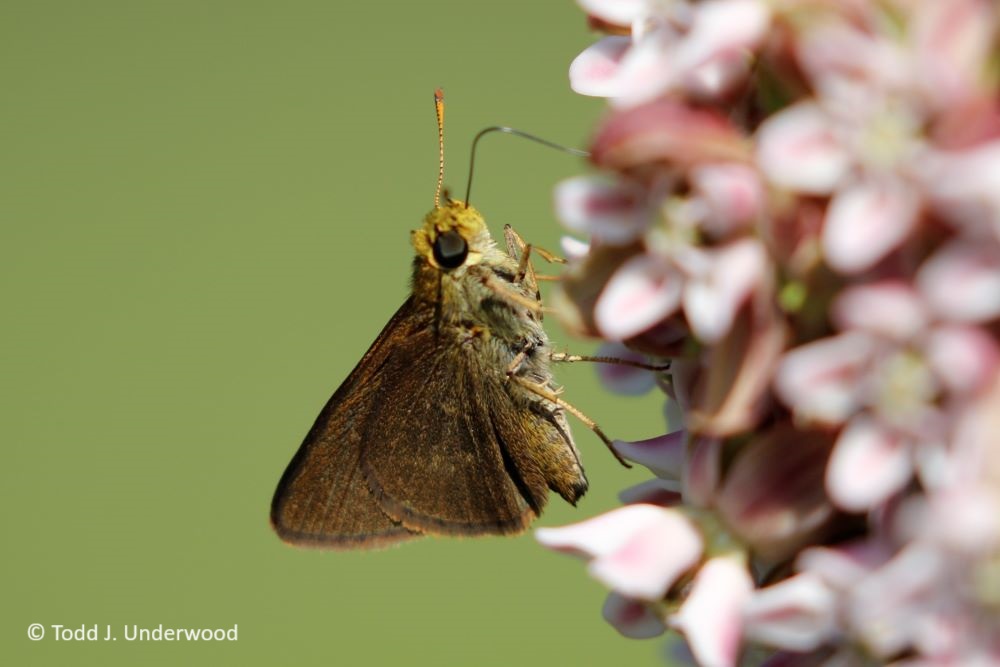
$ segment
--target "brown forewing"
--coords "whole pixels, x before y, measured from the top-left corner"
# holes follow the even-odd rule
[[[391,519],[380,509],[368,487],[360,467],[362,435],[368,423],[380,419],[376,398],[379,387],[386,379],[379,371],[390,357],[399,355],[395,343],[412,335],[415,329],[427,324],[415,318],[414,300],[410,298],[398,310],[348,377],[328,401],[282,476],[272,501],[271,522],[280,537],[289,543],[337,548],[371,548],[383,546],[413,537],[417,534]]]

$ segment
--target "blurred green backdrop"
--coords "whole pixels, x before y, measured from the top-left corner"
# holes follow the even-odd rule
[[[408,233],[431,206],[438,159],[431,90],[442,85],[447,93],[448,184],[463,191],[470,137],[482,127],[503,122],[571,145],[583,145],[604,105],[571,93],[565,75],[571,58],[593,39],[573,2],[433,0],[414,3],[94,1],[5,2],[0,6],[2,281],[4,293],[2,421],[5,464],[0,467],[4,539],[2,649],[5,664],[273,664],[540,665],[657,664],[663,643],[622,640],[599,616],[604,593],[576,561],[545,552],[531,539],[428,539],[376,554],[300,551],[281,544],[267,526],[268,507],[275,483],[318,411],[405,297],[410,256]],[[529,240],[557,249],[560,230],[551,213],[551,186],[586,167],[579,160],[515,139],[497,136],[484,141],[473,198],[495,229],[509,221]],[[663,431],[658,396],[624,400],[601,392],[591,367],[558,368],[568,396],[616,437],[636,439]],[[36,623],[240,627],[236,643],[72,642],[28,641],[27,626]],[[615,507],[615,492],[646,477],[618,467],[594,435],[574,423],[593,489],[576,511],[555,497],[541,524],[556,526]],[[594,347],[551,326],[553,340],[583,353]]]

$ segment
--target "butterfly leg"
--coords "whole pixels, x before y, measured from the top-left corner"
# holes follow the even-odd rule
[[[624,467],[631,468],[632,466],[615,450],[612,442],[595,421],[590,418],[577,408],[560,397],[557,392],[546,386],[540,385],[515,374],[509,374],[510,379],[534,394],[564,409],[579,419],[584,425],[595,433],[604,443],[615,457]]]
[[[635,360],[625,359],[615,357],[582,355],[577,355],[553,352],[549,358],[555,362],[576,362],[583,361],[621,365],[652,371],[666,371],[671,368],[670,361],[662,364],[650,364]]]
[[[491,273],[488,273],[481,276],[482,283],[498,295],[503,298],[526,308],[534,314],[541,315],[543,308],[540,301],[540,297],[530,298],[514,291]]]
[[[537,282],[537,278],[529,259],[533,248],[530,244],[526,244],[523,240],[510,225],[504,225],[504,232],[505,242],[508,255],[518,260],[518,267],[514,281],[518,283],[524,283],[529,289],[533,291],[537,300],[541,302],[541,294]]]
[[[519,283],[527,277],[530,285],[537,287],[537,280],[558,280],[557,277],[536,275],[529,261],[532,253],[537,254],[549,263],[565,264],[566,260],[540,247],[526,243],[509,224],[504,227],[505,242],[508,254],[520,262],[516,279]]]
[[[531,342],[526,342],[521,351],[517,353],[508,366],[506,373],[508,379],[515,382],[534,394],[564,409],[572,414],[597,435],[605,444],[618,461],[624,466],[630,468],[631,466],[614,448],[612,442],[595,421],[590,418],[577,408],[560,397],[561,390],[554,390],[548,387],[531,381],[516,374],[534,346]]]

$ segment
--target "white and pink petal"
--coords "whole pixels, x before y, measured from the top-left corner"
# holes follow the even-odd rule
[[[701,568],[695,578],[690,594],[678,612],[669,619],[670,625],[684,634],[692,653],[700,665],[710,665],[714,667],[728,667],[736,665],[740,653],[743,636],[743,609],[753,590],[753,582],[741,558],[724,556],[711,559]]]
[[[995,6],[990,0],[950,0],[946,2],[920,2],[915,5],[911,33],[914,67],[919,73],[918,81],[922,86],[928,104],[938,108],[947,105],[962,106],[965,101],[978,94],[992,49],[995,57],[995,40],[998,27],[998,17]]]
[[[909,441],[868,416],[858,416],[849,423],[841,433],[834,447],[826,474],[826,487],[832,501],[843,509],[852,512],[866,511],[884,502],[904,487],[912,477],[914,471],[912,454]]]
[[[631,38],[624,36],[608,36],[586,48],[572,62],[569,69],[569,79],[572,90],[583,95],[598,97],[613,97],[619,94],[621,86],[620,79],[621,62],[630,48],[632,42]]]
[[[697,95],[712,98],[722,95],[744,79],[749,72],[754,50],[761,44],[769,26],[770,11],[766,3],[755,0],[712,0],[696,6],[691,28],[675,49],[674,57],[685,87]]]
[[[684,167],[710,162],[747,162],[751,159],[749,142],[731,119],[714,109],[692,106],[667,96],[640,106],[617,110],[602,123],[592,143],[592,161],[599,166],[621,170],[636,166],[665,162]]]
[[[879,540],[867,540],[843,543],[833,547],[810,547],[802,551],[796,559],[796,570],[818,577],[833,590],[845,591],[859,584],[864,578],[887,562],[892,556],[891,546]]]
[[[616,91],[611,100],[612,104],[619,107],[633,107],[655,100],[676,85],[680,73],[677,68],[675,50],[679,37],[668,23],[652,29],[633,45],[624,56],[616,73]]]
[[[707,271],[693,279],[689,279],[683,293],[684,312],[692,331],[700,341],[710,344],[716,343],[728,333],[739,309],[764,279],[767,268],[767,256],[762,246],[757,240],[745,239],[729,244],[711,252]]]
[[[946,325],[937,327],[930,332],[924,346],[926,357],[933,372],[948,390],[960,394],[977,392],[992,386],[1000,369],[1000,348],[995,337],[982,328],[968,325]]]
[[[886,178],[860,181],[846,186],[836,192],[829,205],[821,234],[821,240],[826,261],[836,271],[846,274],[853,274],[869,269],[902,244],[914,228],[919,213],[919,198],[916,191],[898,180]]]
[[[620,341],[642,333],[676,312],[681,302],[683,277],[663,259],[649,255],[636,255],[621,265],[608,281],[596,302],[594,314],[597,327],[607,340]]]
[[[917,528],[924,538],[944,546],[951,552],[974,558],[988,558],[990,554],[995,554],[1000,542],[1000,517],[997,512],[1000,502],[1000,491],[985,484],[967,483],[963,485],[937,491],[930,499],[924,519]]]
[[[817,576],[806,573],[797,575],[754,592],[745,605],[743,618],[746,636],[752,640],[773,647],[802,652],[814,650],[838,635],[837,615],[837,594]]]
[[[831,306],[831,319],[840,330],[859,329],[899,341],[907,341],[924,332],[929,322],[929,316],[921,295],[909,284],[900,280],[886,280],[875,282],[867,282],[847,288],[838,294]]]
[[[724,237],[749,227],[764,211],[766,203],[764,190],[759,174],[750,166],[739,164],[723,164],[717,163],[698,166],[689,173],[692,187],[709,209],[709,216],[701,223],[704,229],[715,236]]]
[[[966,139],[962,148],[953,150],[927,150],[915,167],[922,188],[929,197],[937,214],[957,227],[970,230],[974,233],[990,232],[996,241],[1000,239],[1000,139],[991,136],[997,124],[997,112],[979,114],[985,116],[978,124],[984,126],[971,131],[986,135],[971,145]],[[974,122],[965,111],[954,122],[962,133]]]
[[[568,526],[539,528],[535,531],[536,538],[543,546],[556,551],[582,556],[586,559],[596,558],[607,555],[622,547],[636,534],[660,518],[660,509],[650,505],[634,505],[616,509]]]
[[[787,328],[776,312],[776,308],[762,299],[748,302],[738,312],[733,325],[725,337],[715,345],[707,348],[693,374],[675,361],[672,366],[674,379],[686,376],[686,382],[694,382],[687,399],[691,402],[686,405],[686,423],[689,428],[705,435],[719,437],[733,435],[753,429],[771,402],[769,387],[786,345]]]
[[[651,11],[650,0],[576,0],[578,5],[588,14],[608,23],[621,26],[628,26],[646,16]]]
[[[934,593],[940,587],[946,585],[944,553],[917,542],[909,545],[887,563],[867,576],[849,592],[845,614],[849,632],[860,638],[875,656],[884,659],[897,654],[911,645],[918,637],[930,605],[941,601]]]
[[[589,253],[590,249],[590,242],[580,240],[571,236],[565,235],[560,238],[560,247],[565,258],[571,263],[581,261],[585,259]]]
[[[935,313],[941,318],[958,322],[984,322],[993,320],[1000,316],[1000,247],[990,241],[980,242],[958,240],[949,243],[938,250],[921,266],[917,276],[917,285]]]
[[[810,102],[800,102],[772,116],[762,124],[757,134],[758,141],[757,162],[767,179],[777,186],[806,193],[820,195],[832,193],[846,175],[851,165],[850,153],[844,146],[832,121],[818,104]]]
[[[536,540],[551,549],[590,557],[588,572],[610,589],[630,598],[653,601],[662,599],[678,577],[695,565],[701,557],[704,542],[696,527],[680,512],[653,505],[637,504],[626,506],[573,525],[557,528],[541,528],[536,531]]]
[[[775,380],[775,388],[778,395],[795,413],[797,417],[832,424],[841,423],[851,416],[862,404],[861,386],[866,374],[870,369],[876,348],[873,340],[865,333],[852,331],[812,342],[787,352],[778,369]]]
[[[859,109],[847,106],[858,100],[855,96],[863,91],[868,91],[868,100],[861,100],[870,104],[874,91],[895,90],[906,84],[911,72],[907,54],[892,40],[885,39],[878,31],[867,30],[848,21],[817,21],[815,25],[804,30],[799,36],[797,52],[798,58],[818,95],[833,106],[842,108],[847,114],[853,113],[857,116]]]
[[[612,590],[632,598],[650,601],[662,600],[679,577],[684,574],[696,564],[702,552],[702,540],[693,526],[681,514],[676,514],[671,521],[669,516],[645,528],[619,549],[611,554],[591,561],[588,567],[589,574]]]
[[[649,224],[650,218],[644,189],[637,184],[624,178],[607,175],[585,175],[570,178],[559,183],[554,190],[555,211],[564,226],[571,231],[586,234],[606,244],[617,245],[628,244],[638,237]]]

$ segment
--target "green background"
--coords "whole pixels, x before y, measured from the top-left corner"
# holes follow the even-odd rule
[[[321,407],[405,297],[410,250],[408,235],[431,205],[438,162],[431,93],[437,85],[447,90],[448,182],[456,193],[464,188],[469,141],[480,128],[502,122],[572,145],[583,146],[604,104],[571,93],[565,72],[573,56],[592,40],[583,14],[572,2],[160,2],[4,2],[0,11],[0,207],[3,293],[3,552],[2,655],[6,664],[323,664],[543,665],[657,664],[663,643],[622,640],[599,616],[604,592],[577,561],[542,550],[532,538],[428,539],[376,554],[294,550],[273,536],[266,518],[274,484]],[[488,137],[480,154],[474,200],[496,232],[508,221],[532,242],[557,249],[560,230],[552,215],[551,188],[560,179],[587,169],[579,160],[519,139]],[[616,437],[633,439],[661,433],[660,398],[622,399],[598,388],[592,367],[557,368],[568,397]],[[32,623],[240,627],[236,643],[128,643],[28,641],[25,629]],[[555,497],[540,525],[566,524],[614,507],[616,491],[647,476],[619,468],[596,437],[574,423],[593,489],[576,511]],[[555,343],[586,353],[593,344],[571,340],[553,324]]]

